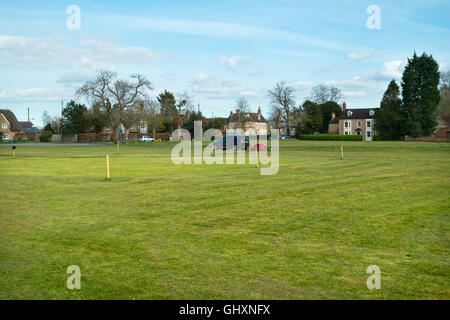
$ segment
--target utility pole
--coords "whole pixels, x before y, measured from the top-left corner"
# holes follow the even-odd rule
[[[29,107],[27,108],[28,118],[28,124],[27,131],[28,129],[27,137],[27,141],[30,137],[30,120],[29,111]]]
[[[61,102],[61,116],[59,118],[59,132],[62,136],[62,121],[64,105],[63,99]]]

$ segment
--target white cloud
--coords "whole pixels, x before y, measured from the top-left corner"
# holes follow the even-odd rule
[[[201,74],[197,74],[193,79],[193,82],[196,83],[202,83],[207,82],[212,80],[217,79],[217,76],[205,74],[206,73],[199,73]]]
[[[342,91],[342,93],[344,96],[345,97],[362,97],[367,95],[368,94],[364,91]]]
[[[379,71],[378,76],[380,78],[400,78],[402,77],[403,67],[403,62],[400,60],[391,60],[393,61],[389,61],[385,62],[383,67],[381,71]]]
[[[251,88],[244,87],[241,83],[230,78],[220,78],[216,76],[210,76],[205,74],[201,74],[193,78],[201,81],[192,81],[193,85],[192,90],[193,93],[203,95],[211,99],[234,99],[239,96],[254,97],[263,96],[264,94],[260,90],[256,90]]]
[[[329,49],[346,50],[346,46],[329,39],[324,39],[314,36],[296,32],[258,26],[214,21],[184,20],[171,19],[165,18],[139,17],[124,15],[116,15],[114,16],[106,16],[98,17],[98,20],[113,21],[122,26],[164,32],[202,36],[222,37],[258,40],[274,40],[300,44],[298,43]]]
[[[309,81],[288,81],[288,84],[293,87],[295,88],[302,89],[310,87],[314,84],[313,83]]]
[[[247,57],[242,57],[238,55],[234,55],[231,57],[219,57],[218,59],[218,63],[225,66],[230,69],[235,69],[237,68],[239,64],[248,63],[251,61],[251,58]]]
[[[151,62],[161,60],[164,55],[145,47],[124,47],[110,42],[100,41],[93,39],[84,39],[76,42],[72,45],[69,45],[64,38],[58,37],[35,38],[31,37],[0,35],[0,64],[22,68],[33,68],[37,69],[48,68],[59,68],[76,67],[77,64],[83,64],[83,59],[87,59],[101,68],[103,66],[123,62]]]
[[[34,87],[30,88],[8,91],[4,92],[0,95],[0,101],[5,102],[10,102],[37,101],[46,102],[66,100],[73,96],[74,89],[69,87],[61,88],[50,88]]]
[[[315,75],[324,74],[322,73],[328,74],[335,71],[339,70],[339,67],[335,65],[327,65],[329,66],[324,66],[316,69],[310,72],[311,75]]]
[[[258,97],[262,95],[260,91],[256,90],[244,90],[246,91],[242,91],[238,94],[241,96],[250,97]]]
[[[351,52],[351,53],[347,55],[347,59],[357,61],[366,59],[372,56],[374,54],[370,53],[355,52]]]
[[[119,72],[119,70],[116,66],[112,65],[108,65],[103,63],[95,63],[90,59],[86,57],[81,57],[79,60],[74,62],[72,69],[60,76],[57,81],[59,83],[81,83],[87,80],[95,78],[96,75],[99,69],[112,71],[115,72]]]
[[[251,76],[259,76],[264,74],[264,70],[260,68],[255,68],[251,70],[250,69],[249,74]]]
[[[342,89],[342,90],[360,88],[364,88],[370,86],[370,83],[364,79],[359,76],[356,76],[349,80],[329,80],[324,82],[325,85],[332,86]],[[353,90],[348,90],[351,91]]]

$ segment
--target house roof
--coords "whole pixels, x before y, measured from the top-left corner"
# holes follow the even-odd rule
[[[7,109],[0,109],[0,113],[2,113],[8,121],[10,124],[10,130],[13,131],[20,131],[22,130],[21,126],[16,117],[12,111]]]
[[[19,121],[20,126],[21,124],[22,131],[26,132],[27,133],[41,133],[42,131],[38,128],[34,127],[32,122],[24,121]]]
[[[20,124],[22,129],[32,128],[33,127],[33,123],[32,122],[24,121],[19,121],[19,125]]]
[[[227,120],[227,123],[234,122],[239,122],[244,120],[252,122],[262,122],[266,123],[267,122],[263,115],[260,113],[240,112],[234,112],[236,113],[231,113]]]
[[[348,109],[341,111],[341,112],[340,116],[333,119],[329,122],[330,124],[337,123],[342,119],[373,119],[375,114],[375,112],[380,108],[366,108],[362,109]]]

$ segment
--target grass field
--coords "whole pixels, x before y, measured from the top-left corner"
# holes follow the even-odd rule
[[[340,160],[339,142],[299,141],[280,141],[280,172],[273,176],[261,176],[255,165],[173,165],[170,158],[171,143],[122,146],[118,155],[114,146],[78,147],[18,146],[17,159],[12,159],[10,147],[0,145],[0,299],[420,299],[450,299],[450,143],[344,142],[345,160]],[[81,290],[68,290],[66,268],[70,265],[80,265],[82,275]],[[374,264],[381,268],[381,290],[368,290],[366,268]],[[105,154],[111,157],[111,181],[105,181]]]

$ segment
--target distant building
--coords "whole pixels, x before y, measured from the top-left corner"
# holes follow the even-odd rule
[[[335,113],[333,113],[330,121],[328,127],[328,134],[353,135],[362,135],[364,141],[373,141],[373,136],[378,133],[374,130],[374,125],[375,121],[374,118],[376,111],[380,108],[354,109],[346,109],[346,103],[344,102],[341,114],[337,118]]]
[[[238,109],[235,113],[231,112],[227,120],[226,129],[232,129],[234,130],[239,128],[243,130],[245,135],[248,136],[267,135],[269,127],[267,122],[261,112],[261,108],[258,108],[258,113],[242,112]]]
[[[43,131],[38,128],[34,127],[33,123],[32,122],[24,121],[19,121],[19,123],[21,127],[23,132],[26,134],[40,135],[42,132]]]
[[[2,140],[13,140],[20,136],[22,134],[23,134],[22,128],[16,117],[13,112],[7,109],[0,109],[0,130],[3,134],[1,135]]]

